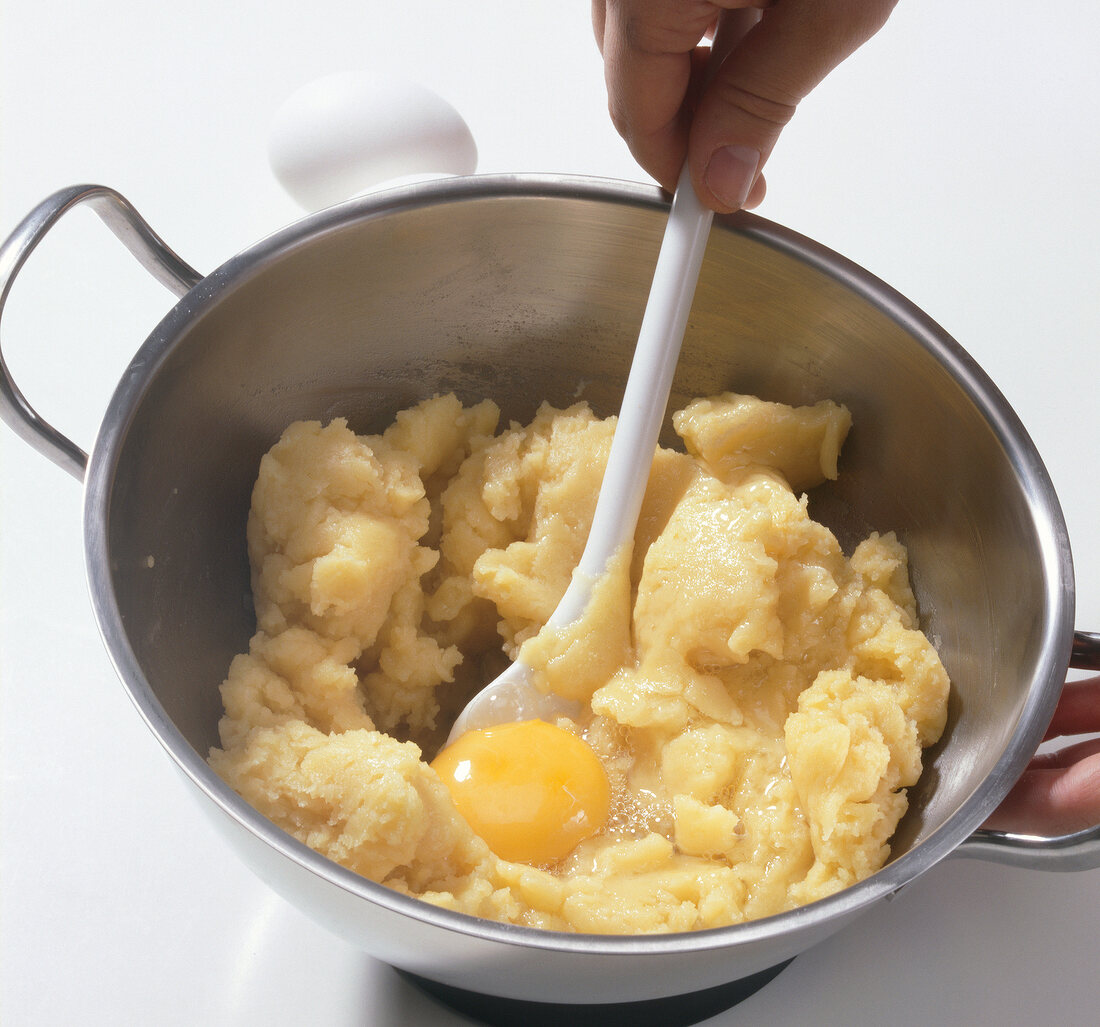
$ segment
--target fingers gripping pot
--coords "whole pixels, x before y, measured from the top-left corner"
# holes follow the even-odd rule
[[[259,458],[293,420],[346,417],[358,432],[380,431],[398,411],[436,392],[453,391],[464,401],[495,398],[505,419],[529,420],[543,399],[564,407],[582,395],[601,416],[618,408],[668,207],[656,189],[568,177],[463,178],[394,190],[326,209],[274,234],[203,277],[174,256],[121,196],[103,187],[76,187],[51,196],[18,227],[0,253],[1,303],[29,253],[67,210],[90,203],[146,267],[182,298],[138,350],[116,390],[90,457],[41,419],[3,368],[2,409],[14,431],[86,484],[84,540],[94,608],[106,646],[132,700],[232,847],[263,879],[310,915],[378,958],[445,987],[537,1002],[559,1001],[564,978],[578,1003],[621,1003],[699,992],[765,973],[821,940],[949,854],[976,855],[1029,865],[1080,868],[1100,864],[1100,828],[1049,841],[976,831],[1018,777],[1043,737],[1071,656],[1095,661],[1095,638],[1073,631],[1073,569],[1062,513],[1042,462],[1012,409],[967,354],[919,310],[861,269],[802,237],[748,214],[718,219],[711,237],[673,391],[673,404],[731,389],[794,405],[829,397],[848,406],[855,421],[840,479],[815,492],[814,513],[848,546],[872,529],[895,530],[907,546],[923,622],[953,680],[948,731],[932,751],[883,870],[843,893],[786,914],[719,930],[651,937],[586,937],[505,926],[442,910],[360,878],[284,834],[230,791],[205,763],[221,711],[218,684],[253,632],[244,528]]]

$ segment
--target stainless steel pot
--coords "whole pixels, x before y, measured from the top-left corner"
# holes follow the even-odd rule
[[[1097,637],[1073,632],[1073,568],[1063,517],[1043,464],[1014,412],[974,361],[929,318],[867,272],[796,234],[748,214],[716,220],[674,388],[673,403],[731,388],[794,404],[828,397],[847,404],[855,418],[839,481],[814,492],[813,512],[849,544],[871,529],[896,530],[908,546],[924,627],[936,643],[954,683],[948,730],[929,758],[886,867],[856,887],[796,911],[735,927],[672,936],[594,937],[515,928],[447,912],[360,878],[281,832],[228,789],[205,764],[220,714],[219,682],[253,630],[243,529],[259,458],[293,419],[347,416],[358,431],[378,431],[400,409],[435,392],[454,390],[465,400],[496,398],[506,418],[529,418],[542,399],[564,405],[583,395],[603,415],[617,408],[667,211],[657,190],[615,181],[512,176],[461,179],[386,192],[331,208],[283,229],[203,277],[174,256],[123,198],[103,187],[76,187],[51,196],[25,219],[0,251],[0,308],[28,254],[67,210],[89,203],[153,274],[182,297],[137,352],[116,390],[90,457],[41,419],[3,368],[0,409],[17,433],[85,484],[85,546],[94,608],[106,646],[136,707],[237,854],[277,891],[362,950],[439,986],[534,1002],[558,1002],[565,979],[575,1003],[639,1002],[760,980],[950,854],[1070,870],[1100,865],[1100,827],[1055,840],[977,831],[1034,754],[1054,708],[1068,663],[1098,666]]]

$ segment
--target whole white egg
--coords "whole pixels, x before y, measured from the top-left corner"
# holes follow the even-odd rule
[[[430,89],[416,82],[358,72],[341,72],[314,81],[294,92],[275,113],[269,133],[269,162],[276,177],[292,198],[307,210],[319,210],[394,180],[474,173],[477,165],[477,148],[466,122],[454,107]]]

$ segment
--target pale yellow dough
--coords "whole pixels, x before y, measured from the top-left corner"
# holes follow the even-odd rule
[[[556,930],[610,933],[689,931],[770,915],[829,895],[880,868],[921,766],[921,754],[944,730],[949,682],[935,650],[919,629],[905,551],[892,535],[871,535],[848,559],[830,532],[809,518],[804,490],[832,476],[851,418],[830,401],[796,409],[734,394],[695,401],[673,419],[688,452],[658,450],[633,551],[620,553],[582,624],[563,632],[542,631],[581,554],[614,427],[581,404],[563,411],[543,407],[530,425],[497,432],[498,410],[490,401],[465,409],[450,395],[405,410],[382,436],[356,437],[343,421],[293,424],[261,463],[247,531],[258,629],[247,654],[236,657],[222,686],[221,748],[210,752],[213,769],[267,817],[325,855],[391,888],[476,916]],[[609,825],[556,866],[536,868],[498,860],[457,814],[445,787],[428,764],[461,702],[523,647],[543,686],[585,702],[584,715],[563,725],[585,736],[603,762],[613,787]]]

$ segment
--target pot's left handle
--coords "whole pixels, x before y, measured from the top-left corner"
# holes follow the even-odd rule
[[[64,214],[81,205],[89,205],[115,235],[155,278],[178,296],[188,293],[203,277],[178,257],[159,237],[123,196],[107,187],[95,185],[79,185],[60,190],[41,203],[25,217],[0,248],[0,320],[13,282],[30,254]],[[87,462],[86,453],[41,417],[25,398],[10,374],[0,345],[0,417],[27,443],[79,480],[83,480]]]

